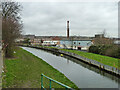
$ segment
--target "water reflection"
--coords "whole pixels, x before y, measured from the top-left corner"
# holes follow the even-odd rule
[[[99,69],[91,66],[85,63],[80,61],[77,59],[70,57],[66,55],[64,55],[64,58],[67,58],[69,62],[69,60],[70,60],[78,64],[79,64],[85,68],[93,71],[103,76],[107,76],[106,77],[116,81],[117,84],[119,79],[120,80],[119,78],[106,72]]]

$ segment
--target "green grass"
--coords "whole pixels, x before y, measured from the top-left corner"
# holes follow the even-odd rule
[[[0,76],[0,89],[2,86],[2,78]]]
[[[15,58],[13,59],[5,59],[4,64],[5,64],[5,68],[4,72],[5,71],[4,75],[6,75],[3,79],[2,87],[5,88],[9,87],[10,88],[40,88],[41,86],[41,73],[45,74],[45,75],[54,79],[60,82],[73,88],[77,88],[77,86],[71,81],[61,73],[48,64],[46,62],[30,53],[20,48],[19,48],[14,51],[16,51],[15,56]],[[44,79],[46,78],[42,79],[45,81],[43,81],[44,83],[44,87],[48,87],[49,83],[48,79]],[[52,82],[52,87],[55,88],[61,88],[63,87],[57,84]]]
[[[74,50],[60,49],[62,50],[74,53],[87,58],[90,59],[96,60],[97,61],[106,65],[112,66],[117,68],[120,67],[120,63],[119,65],[120,59],[110,57],[97,54],[89,53],[90,52],[85,52]]]

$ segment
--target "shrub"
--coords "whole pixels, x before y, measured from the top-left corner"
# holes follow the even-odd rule
[[[120,58],[120,47],[119,47],[116,45],[99,45],[95,46],[93,45],[89,47],[89,52],[96,53],[97,54],[104,55],[116,58]]]
[[[95,53],[98,54],[100,53],[100,50],[98,46],[90,46],[89,48],[89,52]]]
[[[116,58],[120,58],[120,48],[119,47],[114,45],[115,46],[111,46],[113,47],[107,49],[105,53],[105,55],[110,56]]]

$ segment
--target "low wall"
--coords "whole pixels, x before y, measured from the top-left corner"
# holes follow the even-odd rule
[[[64,54],[77,59],[80,61],[82,61],[88,64],[96,67],[109,73],[117,76],[120,77],[120,70],[114,67],[106,65],[94,60],[83,57],[74,53],[69,52],[57,49],[58,48],[52,48],[38,47],[32,46],[28,46],[26,47],[30,47],[44,50],[58,53]]]
[[[118,76],[120,76],[120,70],[114,67],[106,65],[94,60],[83,57],[74,53],[69,52],[65,51],[59,50],[60,53],[71,56],[78,59],[83,61],[89,64],[97,67],[97,68],[101,68],[100,69],[108,72],[114,74]]]

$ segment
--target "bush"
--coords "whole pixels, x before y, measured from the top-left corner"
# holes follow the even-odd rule
[[[89,52],[98,54],[103,55],[110,56],[111,57],[120,58],[120,46],[119,49],[117,45],[99,45],[95,46],[93,45],[89,47]]]
[[[98,54],[100,53],[100,50],[98,46],[90,46],[89,51],[90,52]]]
[[[112,47],[107,49],[105,53],[105,55],[110,56],[116,58],[120,58],[120,48],[118,46],[114,46]]]

